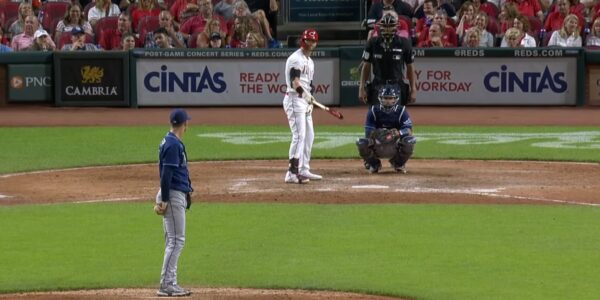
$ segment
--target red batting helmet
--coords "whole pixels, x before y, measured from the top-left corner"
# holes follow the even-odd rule
[[[302,48],[306,48],[305,39],[313,40],[317,43],[319,39],[317,31],[314,29],[310,28],[308,29],[307,29],[303,32],[301,37],[300,44]]]

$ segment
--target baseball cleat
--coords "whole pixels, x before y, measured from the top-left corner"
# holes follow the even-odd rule
[[[302,184],[307,183],[311,180],[301,175],[294,174],[289,171],[286,173],[285,180],[284,178],[285,183],[295,183]]]
[[[164,286],[162,284],[157,293],[157,296],[162,297],[180,297],[189,296],[191,295],[191,291],[184,289],[176,284],[172,285],[168,285]]]
[[[313,180],[317,181],[322,179],[323,177],[320,175],[311,173],[310,171],[304,171],[300,173],[300,176],[302,176],[309,179],[309,180]]]
[[[407,172],[407,170],[405,166],[404,165],[402,166],[393,168],[397,171],[396,172],[403,174],[406,174]]]
[[[381,165],[377,165],[377,166],[370,165],[368,169],[369,173],[374,174],[374,173],[378,173],[379,169],[380,171]]]

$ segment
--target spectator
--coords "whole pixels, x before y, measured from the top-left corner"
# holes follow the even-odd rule
[[[123,12],[119,16],[116,29],[110,28],[102,31],[99,37],[99,44],[103,50],[111,50],[113,49],[118,50],[120,47],[122,35],[126,33],[131,33],[131,22],[130,17],[127,13]],[[136,40],[136,45],[138,42]]]
[[[162,10],[159,15],[159,27],[165,28],[168,34],[169,38],[170,44],[177,48],[186,48],[184,34],[177,30],[174,24],[173,18],[168,10]],[[154,32],[148,32],[144,38],[144,46],[147,48],[156,48],[154,41]]]
[[[459,38],[462,38],[464,32],[475,25],[475,9],[471,1],[465,1],[461,7],[459,14],[459,18],[460,20],[458,26],[457,24],[456,32]]]
[[[122,35],[121,42],[121,50],[126,51],[128,51],[134,49],[136,46],[136,42],[135,38],[132,33],[126,33]]]
[[[6,52],[10,52],[14,51],[4,42],[6,41],[7,43],[7,40],[4,34],[4,30],[1,25],[0,28],[0,53]]]
[[[542,23],[544,20],[544,15],[540,3],[536,0],[506,0],[506,4],[511,2],[515,4],[519,13],[525,16],[532,17],[538,17]]]
[[[218,33],[221,38],[222,36],[225,40],[223,44],[224,45],[226,44],[227,34],[221,30],[221,26],[219,20],[215,19],[210,19],[204,29],[197,37],[196,44],[196,48],[205,48],[209,47],[210,41],[214,33]]]
[[[473,4],[476,11],[485,13],[490,17],[495,19],[498,17],[497,14],[497,9],[493,3],[486,2],[488,1],[486,0],[471,0]]]
[[[383,0],[380,2],[374,3],[372,4],[367,16],[367,25],[372,26],[379,20],[382,18],[384,9],[393,8],[398,15],[403,15],[413,19],[413,7],[406,3],[401,0]]]
[[[512,28],[513,27],[518,29],[524,34],[520,41],[522,47],[536,47],[537,43],[536,39],[529,34],[529,20],[526,16],[518,15],[514,20]],[[507,47],[508,45],[507,41],[505,36],[502,40],[501,47]]]
[[[57,24],[56,29],[54,41],[58,43],[63,32],[70,32],[73,28],[77,27],[81,27],[89,35],[93,36],[94,34],[91,24],[82,17],[82,9],[80,5],[76,2],[70,4],[66,14],[64,18]]]
[[[506,45],[502,47],[514,48],[518,48],[522,47],[521,41],[523,36],[523,32],[520,29],[513,27],[508,29],[505,33]]]
[[[79,27],[73,27],[71,31],[71,44],[66,44],[62,47],[61,51],[99,51],[100,49],[94,44],[90,43],[86,43],[86,33],[83,28]]]
[[[423,10],[423,17],[419,18],[416,22],[415,31],[417,39],[422,35],[425,30],[428,30],[429,24],[430,26],[433,21],[435,14],[435,9],[437,5],[437,0],[425,0],[422,6]]]
[[[449,3],[445,0],[436,0],[436,4],[433,8],[434,11],[440,10],[444,10],[448,16],[452,18],[456,16],[456,10],[454,6],[450,3]],[[425,16],[424,7],[424,0],[419,0],[420,3],[422,3],[420,6],[415,9],[414,16],[415,19],[419,19],[424,17]]]
[[[25,50],[30,51],[53,51],[57,48],[56,47],[49,35],[48,32],[43,29],[38,29],[35,33],[32,45],[28,48]]]
[[[495,41],[495,39],[493,35],[488,31],[487,30],[488,22],[488,18],[489,18],[487,14],[483,12],[480,12],[476,14],[475,19],[475,27],[479,28],[481,36],[480,37],[480,47],[494,47]]]
[[[482,47],[480,39],[483,34],[479,27],[473,27],[466,31],[463,41],[463,47],[473,48]]]
[[[23,33],[14,36],[11,42],[11,48],[15,51],[23,51],[30,47],[34,44],[34,35],[38,29],[41,29],[39,25],[38,18],[32,15],[30,15],[25,18],[25,24]],[[50,38],[50,43],[52,46],[52,48],[56,48],[54,43]]]
[[[119,16],[121,12],[118,5],[114,4],[109,0],[95,0],[95,6],[91,8],[88,12],[88,21],[92,24],[90,25],[95,25],[97,21],[104,17],[113,16]]]
[[[19,4],[18,11],[18,15],[17,19],[12,23],[8,29],[9,38],[15,37],[17,35],[23,33],[24,29],[25,22],[25,18],[28,16],[33,15],[33,11],[32,6],[29,2],[24,1]]]
[[[582,39],[580,35],[579,21],[577,16],[574,14],[568,14],[565,18],[561,29],[553,32],[548,43],[548,46],[571,47],[582,47]]]
[[[169,39],[168,33],[166,29],[161,27],[154,31],[153,36],[154,34],[154,43],[155,41],[156,48],[165,49],[169,49],[174,47],[170,44]]]
[[[188,19],[198,14],[200,9],[198,4],[198,0],[176,0],[173,4],[169,9],[170,12],[174,19],[177,23],[182,24]]]
[[[270,47],[276,47],[276,44],[271,33],[270,29],[270,25],[263,10],[259,10],[253,13],[251,12],[245,0],[237,0],[234,4],[234,15],[242,17],[247,16],[251,17],[254,23],[260,24],[257,28],[253,31],[261,33],[266,37],[269,42]],[[245,40],[245,35],[243,39]]]
[[[571,4],[569,0],[557,0],[556,5],[558,10],[550,13],[549,13],[544,24],[544,28],[547,32],[556,31],[561,29],[563,25],[565,17],[571,13]],[[579,28],[584,28],[584,17],[577,13],[573,13],[578,16],[579,20]]]
[[[182,25],[180,30],[183,34],[191,36],[195,33],[203,31],[205,27],[208,20],[214,19],[218,20],[222,31],[227,32],[227,25],[223,18],[219,15],[213,14],[212,4],[211,0],[198,0],[199,14],[186,20]]]
[[[231,48],[243,48],[243,42],[245,41],[247,33],[251,31],[256,31],[256,29],[253,25],[252,20],[250,16],[245,16],[241,17],[237,15],[234,19],[233,30],[229,44]]]
[[[589,46],[600,47],[600,18],[598,18],[592,24],[590,33],[586,38],[586,44],[584,45]]]
[[[264,15],[271,31],[271,36],[275,39],[277,39],[277,14],[279,7],[278,0],[245,0],[250,10],[254,14],[259,14]]]
[[[509,27],[510,29],[513,25],[514,19],[521,14],[518,11],[517,7],[514,3],[510,2],[507,2],[502,5],[501,10],[501,11],[498,17],[501,25],[500,28],[502,35]]]
[[[138,30],[138,25],[141,19],[147,16],[158,16],[161,11],[159,7],[155,6],[155,0],[140,0],[138,5],[131,9],[132,27],[133,30],[136,31]]]
[[[217,32],[214,32],[211,36],[208,48],[225,48],[224,38]]]
[[[233,20],[234,14],[233,3],[234,5],[235,0],[221,0],[215,4],[214,7],[213,12],[223,17],[223,19],[227,22],[229,22]]]
[[[254,32],[255,31],[251,31],[247,33],[246,38],[244,43],[245,47],[246,48],[250,49],[261,48],[260,44],[261,45],[265,43],[260,33]]]
[[[454,47],[448,41],[443,39],[443,33],[442,35],[441,25],[437,23],[432,23],[429,28],[428,35],[426,40],[419,43],[418,47],[426,48],[439,47]]]

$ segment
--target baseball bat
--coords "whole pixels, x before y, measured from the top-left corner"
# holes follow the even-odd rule
[[[344,118],[342,113],[319,102],[311,95],[312,104],[324,110],[335,117],[341,120]]]

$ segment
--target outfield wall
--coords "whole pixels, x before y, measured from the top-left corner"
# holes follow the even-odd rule
[[[7,80],[0,81],[0,102],[46,102],[63,106],[279,106],[285,93],[284,60],[296,49],[172,49],[166,50],[136,49],[129,52],[43,53],[0,53],[0,77],[6,76]],[[533,48],[521,49],[485,48],[470,49],[464,48],[434,49],[414,49],[418,92],[417,105],[522,105],[537,106],[566,105],[600,105],[600,54],[580,48]],[[360,105],[357,98],[360,60],[363,47],[342,47],[338,48],[319,48],[314,52],[315,70],[315,97],[325,104],[347,106]]]

